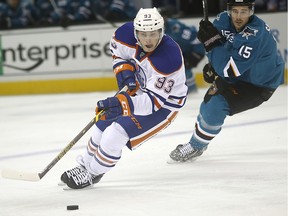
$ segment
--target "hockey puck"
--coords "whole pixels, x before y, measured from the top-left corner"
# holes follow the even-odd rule
[[[77,205],[68,205],[67,208],[67,210],[78,210],[79,208],[79,206]]]

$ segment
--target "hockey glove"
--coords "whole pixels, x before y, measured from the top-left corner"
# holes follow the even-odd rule
[[[205,65],[203,69],[203,77],[205,82],[209,83],[213,83],[218,75],[217,74],[216,72],[210,63],[209,63]]]
[[[115,97],[108,97],[107,99],[98,101],[97,104],[96,111],[96,115],[98,115],[103,109],[103,113],[100,118],[102,120],[112,120],[116,118],[121,115],[125,115],[126,116],[130,115],[133,110],[133,104],[129,95],[125,92],[121,92]]]
[[[133,65],[128,63],[124,63],[124,64],[119,65],[113,69],[116,76],[118,87],[120,89],[121,89],[125,86],[127,86],[128,89],[127,92],[129,95],[134,95],[139,88],[139,85],[137,81],[136,83],[135,75],[134,73],[135,69]]]
[[[200,61],[204,58],[204,55],[194,52],[191,52],[187,53],[183,53],[184,63],[186,69],[191,69],[197,66]]]
[[[203,44],[207,52],[209,51],[220,44],[221,41],[225,40],[224,38],[217,29],[213,25],[210,21],[201,20],[200,23],[199,30],[197,36],[197,37]]]
[[[216,76],[215,80],[206,93],[204,97],[204,102],[207,103],[211,98],[211,97],[216,95],[221,94],[223,95],[227,90],[228,89],[229,89],[231,85],[219,76]],[[236,91],[235,93],[237,94]]]

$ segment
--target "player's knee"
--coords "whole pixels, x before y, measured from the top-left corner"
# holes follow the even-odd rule
[[[111,125],[104,130],[100,144],[101,149],[106,153],[115,156],[120,156],[121,154],[122,148],[127,145],[125,144],[128,142],[129,138],[126,132],[120,125],[116,123],[112,123]],[[113,136],[110,135],[113,134]]]
[[[102,135],[103,132],[96,126],[95,125],[92,129],[91,140],[91,142],[96,144],[99,145],[100,143],[100,142]]]
[[[203,102],[200,107],[200,112],[203,119],[207,124],[212,125],[222,125],[227,115],[229,115],[229,106],[227,102],[223,96],[221,95],[216,95],[212,97],[208,103],[205,103]]]

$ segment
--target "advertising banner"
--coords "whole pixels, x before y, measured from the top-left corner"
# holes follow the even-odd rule
[[[1,31],[0,36],[0,95],[15,94],[74,92],[113,90],[117,88],[114,76],[112,70],[112,60],[109,48],[109,42],[117,27],[124,23],[117,23],[111,24],[107,23],[105,24],[95,24],[76,26],[72,26],[67,28],[55,27]],[[264,20],[268,25],[274,37],[278,44],[279,53],[283,58],[286,64],[286,72],[285,79],[287,84],[287,12],[261,14],[257,15]],[[207,86],[202,77],[202,69],[207,62],[207,58],[204,58],[193,70],[196,78],[196,82],[199,87]],[[201,17],[195,18],[179,19],[188,25],[192,25],[198,28]],[[215,17],[208,18],[213,21]]]

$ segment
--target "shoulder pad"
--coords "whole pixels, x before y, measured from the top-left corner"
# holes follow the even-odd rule
[[[134,31],[133,22],[128,22],[118,28],[115,33],[115,40],[120,42],[121,43],[127,44],[129,46],[135,46],[137,41],[134,36]]]
[[[166,34],[157,48],[153,53],[153,54],[149,56],[150,61],[153,66],[159,73],[167,75],[172,73],[180,69],[183,63],[182,60],[182,56],[180,47],[176,44],[177,43],[168,36]]]
[[[213,24],[218,24],[216,23],[220,24],[219,23],[223,25],[226,25],[230,23],[230,17],[227,12],[228,11],[224,11],[217,15],[213,22]]]

